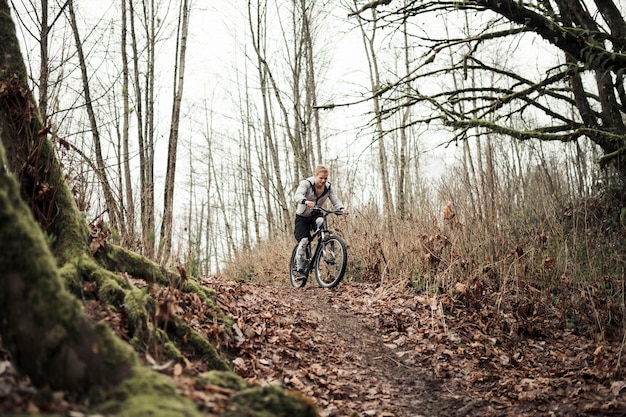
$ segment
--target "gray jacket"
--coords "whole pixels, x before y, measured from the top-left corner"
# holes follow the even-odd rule
[[[315,201],[317,206],[323,206],[327,199],[330,199],[330,201],[336,210],[340,210],[344,208],[344,205],[336,195],[333,190],[330,182],[326,182],[324,192],[319,196],[315,194],[314,180],[315,176],[313,176],[301,181],[298,186],[294,195],[294,199],[298,204],[296,212],[297,215],[307,217],[311,216],[313,210],[305,205],[303,201]]]

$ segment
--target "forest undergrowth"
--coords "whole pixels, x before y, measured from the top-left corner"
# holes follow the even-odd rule
[[[348,271],[343,286],[349,287],[330,297],[334,303],[376,322],[373,327],[380,336],[379,345],[399,347],[402,364],[413,366],[410,379],[429,398],[439,398],[441,408],[431,409],[415,395],[415,391],[393,392],[395,397],[408,399],[413,405],[397,404],[395,409],[424,410],[424,415],[618,415],[626,411],[623,353],[626,337],[624,297],[624,242],[626,237],[621,198],[606,193],[584,199],[575,204],[563,204],[556,198],[537,198],[516,209],[500,207],[498,220],[474,217],[474,211],[447,201],[436,211],[402,220],[384,221],[377,210],[353,210],[351,216],[335,219],[331,227],[344,238],[348,246]],[[233,263],[224,275],[237,282],[282,285],[288,282],[287,266],[294,240],[288,236],[259,247]],[[408,351],[412,354],[412,362],[403,360]],[[396,411],[389,415],[413,415]],[[402,386],[407,382],[401,378],[396,381]],[[437,390],[443,386],[448,392]]]
[[[500,324],[511,327],[511,333],[531,334],[541,331],[532,324],[536,318],[551,316],[557,318],[563,329],[575,330],[603,340],[621,341],[626,335],[625,281],[626,271],[626,225],[622,207],[626,204],[619,195],[606,192],[572,203],[565,203],[552,196],[538,195],[516,207],[497,206],[493,213],[479,212],[468,205],[458,205],[448,199],[437,208],[426,205],[403,220],[386,220],[376,208],[355,209],[350,216],[334,218],[331,228],[347,242],[349,256],[345,281],[374,284],[398,291],[451,300],[454,304],[473,311],[493,307],[504,317],[512,317],[515,323]],[[290,234],[259,245],[250,252],[239,255],[223,273],[230,279],[263,282],[286,282],[288,258],[295,243]]]
[[[377,417],[543,415],[623,415],[626,411],[626,376],[623,370],[624,326],[624,228],[621,199],[605,193],[568,205],[555,198],[536,197],[515,208],[501,205],[491,214],[447,200],[436,209],[426,204],[403,220],[384,219],[375,208],[352,208],[351,215],[334,218],[329,226],[347,242],[349,262],[344,281],[334,290],[319,289],[311,280],[305,289],[290,288],[287,265],[294,241],[288,232],[237,256],[219,275],[191,278],[215,295],[215,306],[230,320],[207,320],[210,308],[201,298],[174,287],[160,287],[127,275],[128,282],[150,293],[157,303],[157,320],[168,330],[167,317],[176,315],[199,334],[203,335],[222,351],[236,374],[214,372],[203,355],[180,345],[180,359],[169,359],[165,347],[145,346],[138,351],[146,366],[166,376],[206,417],[231,416],[228,410],[248,387],[258,387],[264,401],[281,393],[272,387],[283,386],[324,417]],[[9,354],[0,347],[0,412],[81,417],[90,416],[88,404],[76,400],[66,393],[36,389],[11,366]],[[85,301],[85,312],[92,320],[105,322],[123,339],[129,336],[124,314],[93,300]],[[264,415],[265,410],[251,411],[250,416]]]

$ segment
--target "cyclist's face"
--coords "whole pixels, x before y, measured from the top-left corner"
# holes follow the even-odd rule
[[[320,187],[325,185],[328,179],[328,174],[323,172],[319,172],[315,177],[315,182],[317,186],[321,186]]]

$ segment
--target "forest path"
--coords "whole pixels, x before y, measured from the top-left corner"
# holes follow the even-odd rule
[[[287,285],[233,282],[215,278],[204,283],[216,290],[219,305],[236,319],[241,338],[229,348],[237,372],[253,384],[278,383],[303,393],[313,399],[323,417],[518,416],[563,416],[626,415],[626,384],[615,362],[622,347],[620,343],[598,342],[574,331],[560,330],[559,320],[549,314],[524,318],[500,311],[487,304],[479,310],[466,308],[445,295],[435,299],[374,285],[344,282],[331,291],[309,284],[303,289],[294,289]]]
[[[237,372],[252,383],[281,383],[314,399],[322,416],[353,416],[406,417],[456,415],[455,409],[462,408],[456,395],[443,394],[431,371],[421,367],[410,350],[406,350],[404,332],[415,330],[400,323],[403,319],[389,317],[383,310],[391,310],[406,318],[405,307],[421,315],[412,317],[413,324],[432,321],[431,309],[411,297],[410,301],[395,299],[391,301],[394,305],[384,306],[386,302],[380,294],[368,286],[342,284],[337,289],[327,290],[314,286],[298,289],[289,287],[248,283],[223,282],[218,279],[207,284],[216,290],[220,306],[237,319],[237,327],[243,337],[232,351]]]
[[[304,394],[315,403],[322,417],[372,417],[619,416],[626,416],[626,374],[622,359],[626,343],[621,334],[613,340],[600,339],[592,332],[566,326],[565,315],[546,304],[529,305],[519,292],[510,299],[501,298],[501,306],[489,300],[495,296],[484,294],[484,302],[465,305],[463,294],[443,295],[431,298],[383,285],[342,282],[337,289],[326,290],[310,285],[303,289],[295,289],[286,283],[278,285],[230,281],[219,277],[203,278],[203,285],[215,289],[217,302],[225,313],[235,318],[234,339],[220,328],[221,324],[207,319],[207,307],[196,295],[161,289],[161,302],[168,304],[174,293],[182,317],[192,326],[218,342],[233,364],[235,371],[253,385],[279,384]],[[7,352],[0,347],[0,415],[46,411],[85,417],[86,404],[73,402],[66,393],[55,393],[51,402],[37,392],[12,366]],[[204,357],[190,357],[181,363],[168,362],[157,369],[173,380],[182,394],[194,401],[207,417],[217,417],[234,391],[197,382],[197,375],[208,370]],[[112,324],[122,336],[126,333],[117,314],[91,301],[86,304],[86,311],[94,321],[104,320]],[[154,367],[154,361],[145,356],[146,363]]]

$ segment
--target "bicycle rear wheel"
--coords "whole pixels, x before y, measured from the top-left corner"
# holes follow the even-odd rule
[[[338,236],[331,236],[324,239],[321,244],[323,245],[316,258],[315,263],[315,271],[316,279],[321,288],[334,288],[339,284],[345,273],[347,262],[347,250],[344,241]]]
[[[292,252],[290,260],[289,268],[289,272],[291,285],[295,288],[299,288],[303,287],[306,283],[306,278],[301,280],[297,268],[296,261],[296,257],[298,246],[298,244],[296,244]]]

